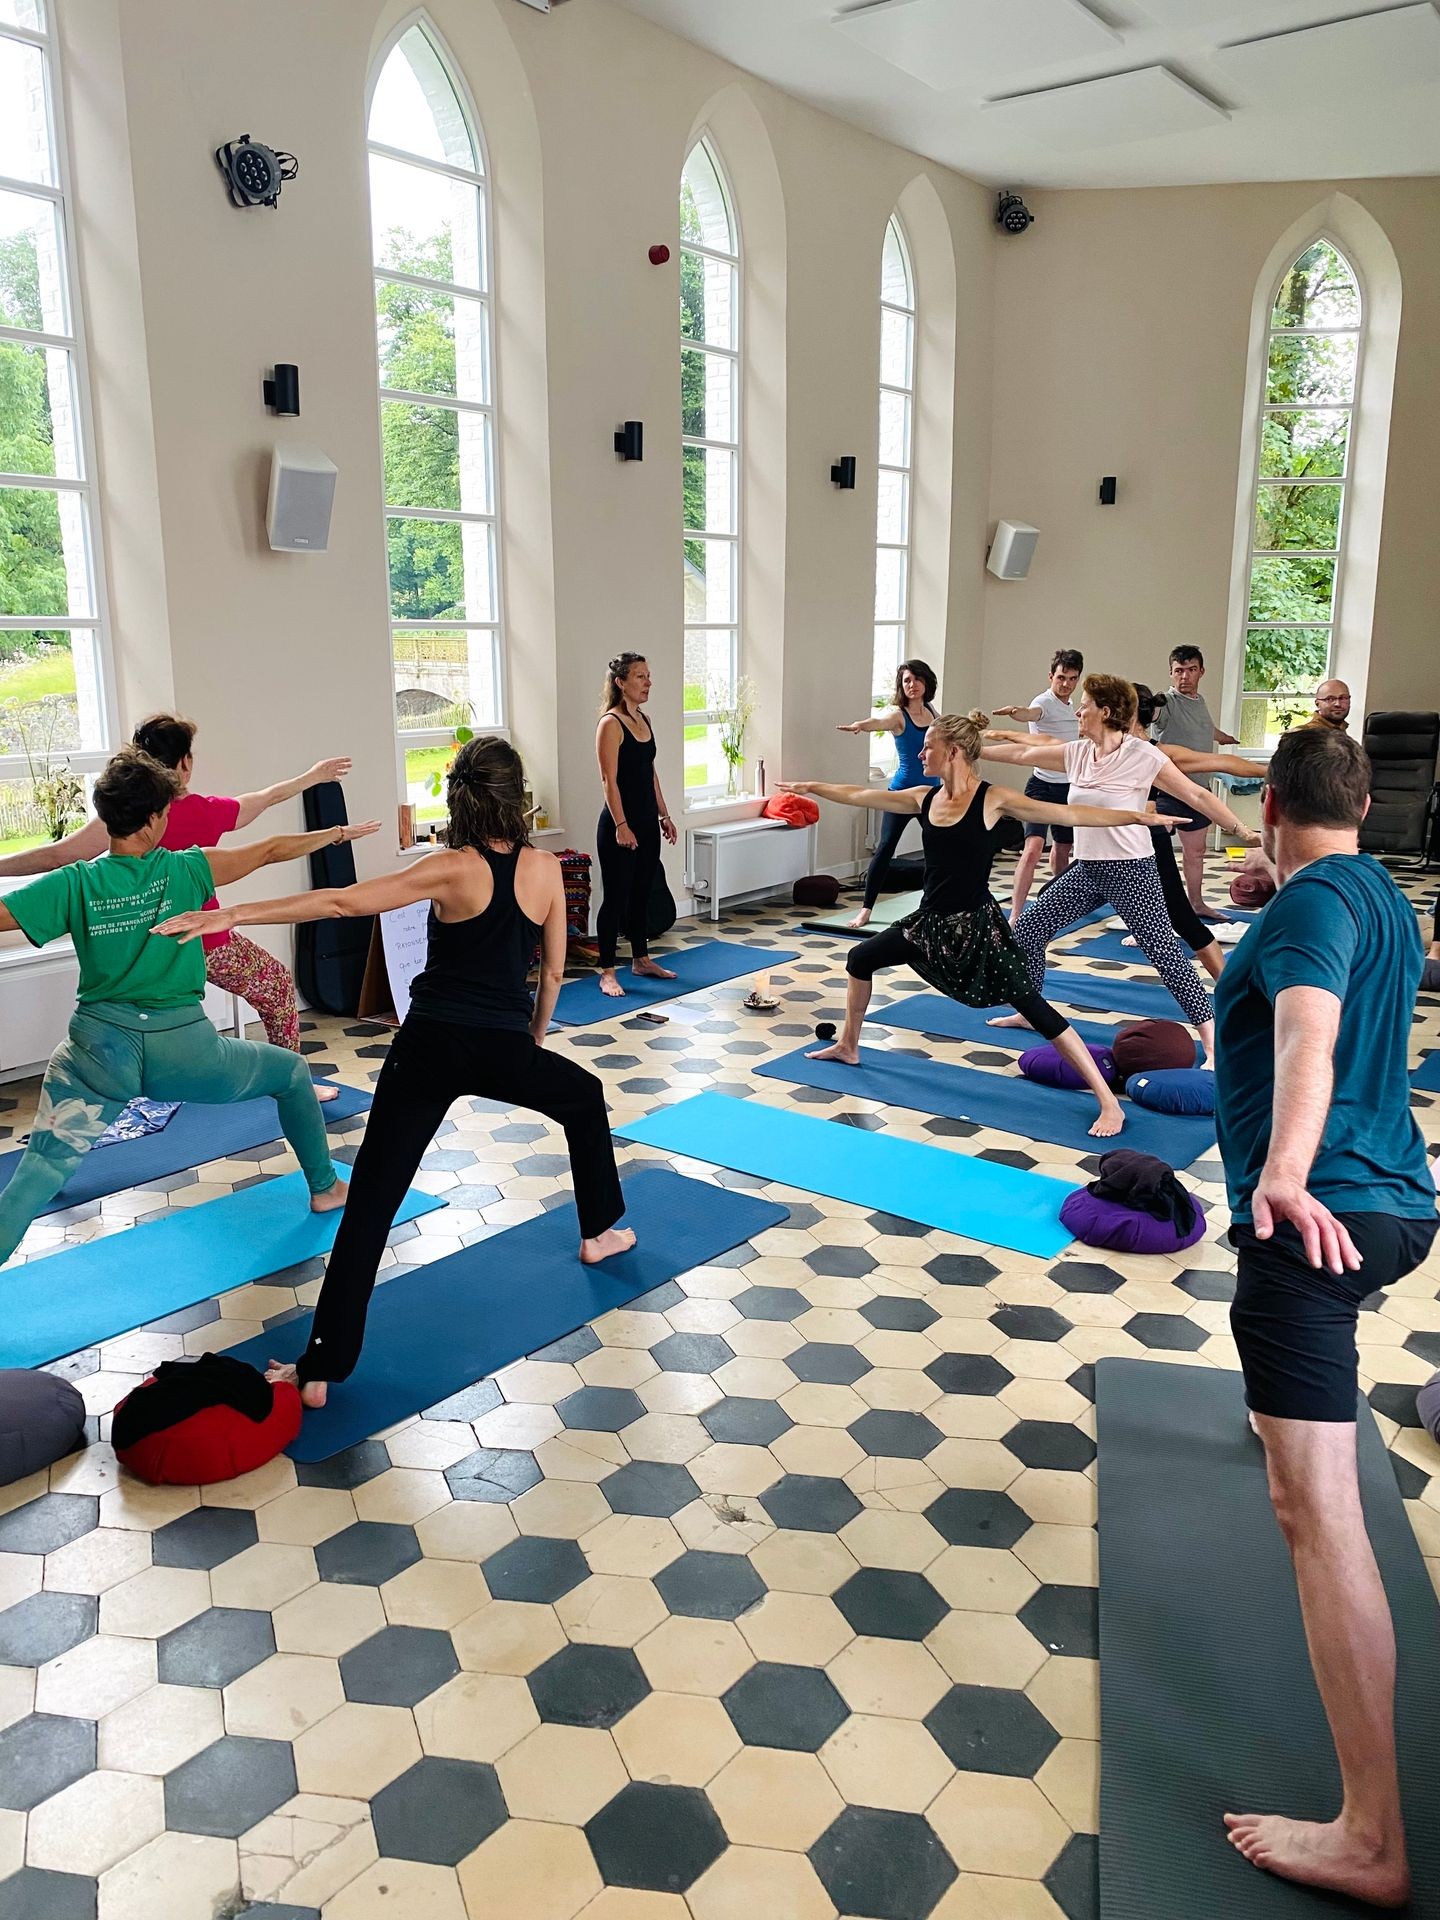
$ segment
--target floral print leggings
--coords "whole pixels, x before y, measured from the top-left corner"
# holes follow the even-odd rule
[[[237,995],[259,1015],[270,1043],[296,1054],[300,1051],[300,1024],[295,985],[290,972],[263,948],[245,936],[232,932],[228,941],[205,952],[207,979],[219,989]]]

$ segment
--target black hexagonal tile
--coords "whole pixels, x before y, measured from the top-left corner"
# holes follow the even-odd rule
[[[999,1274],[1000,1269],[985,1257],[980,1255],[944,1253],[937,1255],[925,1264],[924,1270],[940,1285],[976,1287],[984,1287]]]
[[[579,1643],[566,1646],[528,1675],[528,1683],[540,1720],[578,1727],[609,1728],[649,1694],[649,1684],[635,1654],[627,1648]]]
[[[523,1536],[508,1543],[482,1563],[482,1570],[488,1589],[494,1599],[552,1603],[589,1576],[590,1569],[581,1548],[572,1540],[535,1536]]]
[[[871,1370],[871,1362],[853,1346],[840,1343],[810,1342],[786,1357],[785,1363],[800,1381],[807,1383],[851,1384]]]
[[[2,1615],[4,1659],[10,1665],[38,1667],[68,1651],[93,1636],[97,1629],[99,1602],[95,1596],[41,1591],[9,1607]]]
[[[848,1806],[808,1851],[808,1858],[834,1904],[842,1914],[867,1916],[869,1920],[925,1920],[957,1877],[957,1868],[929,1823],[921,1815]]]
[[[155,1565],[209,1570],[248,1548],[259,1539],[255,1516],[249,1510],[201,1506],[157,1529],[152,1536],[152,1557]]]
[[[1075,1425],[1062,1422],[1020,1421],[1003,1436],[1002,1442],[1026,1467],[1067,1470],[1083,1470],[1096,1457],[1096,1444]]]
[[[1228,1302],[1233,1300],[1236,1288],[1236,1274],[1220,1269],[1186,1269],[1177,1276],[1175,1283],[1179,1289],[1195,1299]]]
[[[1022,1150],[997,1148],[984,1148],[976,1157],[998,1164],[1025,1171],[1032,1170],[1038,1163],[1037,1157]]]
[[[863,1511],[863,1504],[843,1479],[810,1475],[787,1474],[759,1496],[760,1504],[777,1527],[793,1531],[836,1533]]]
[[[937,1117],[924,1121],[924,1130],[937,1137],[962,1138],[971,1138],[982,1129],[978,1123],[957,1118]]]
[[[508,1124],[494,1129],[491,1136],[495,1141],[507,1144],[527,1144],[545,1136],[546,1128],[538,1123],[522,1122]]]
[[[169,1829],[231,1839],[238,1838],[297,1793],[292,1745],[288,1742],[226,1735],[172,1771],[164,1780],[166,1824]]]
[[[1009,1369],[989,1354],[942,1353],[925,1367],[924,1372],[943,1392],[955,1394],[995,1396],[1015,1378]]]
[[[92,1877],[25,1867],[0,1886],[6,1920],[96,1920],[99,1884]]]
[[[503,1397],[495,1380],[487,1378],[466,1387],[425,1409],[421,1417],[436,1421],[473,1422],[503,1403]],[[444,1196],[450,1205],[466,1205],[455,1197],[456,1190],[452,1189]],[[482,1204],[494,1204],[489,1200]]]
[[[766,1446],[795,1424],[774,1400],[736,1396],[727,1398],[701,1413],[701,1422],[715,1441],[724,1443]]]
[[[1023,1692],[1000,1688],[954,1685],[923,1720],[926,1728],[956,1769],[1031,1778],[1059,1742],[1059,1735]]]
[[[944,1436],[940,1429],[923,1414],[884,1409],[873,1409],[858,1417],[847,1429],[851,1436],[870,1456],[921,1459],[939,1445]]]
[[[922,1331],[933,1324],[940,1316],[926,1301],[915,1297],[886,1295],[877,1297],[863,1304],[858,1311],[877,1329],[908,1331]]]
[[[296,1474],[299,1485],[351,1491],[391,1469],[392,1463],[383,1443],[370,1439],[356,1444],[322,1461],[296,1463]]]
[[[695,1788],[632,1781],[586,1824],[584,1831],[605,1885],[683,1894],[727,1847],[726,1835],[707,1797]]]
[[[1429,1483],[1430,1476],[1424,1469],[1392,1452],[1388,1456],[1398,1489],[1402,1498],[1406,1500],[1417,1500],[1422,1497]]]
[[[531,1452],[519,1449],[480,1448],[445,1470],[445,1478],[453,1499],[498,1504],[507,1504],[538,1483],[543,1476]]]
[[[673,1333],[661,1338],[650,1351],[652,1359],[664,1371],[709,1374],[735,1358],[734,1350],[721,1336],[701,1333]]]
[[[381,1586],[421,1558],[421,1551],[413,1527],[404,1524],[377,1522],[355,1522],[314,1549],[320,1579],[339,1584]]]
[[[819,1208],[807,1202],[792,1201],[787,1203],[787,1218],[783,1224],[789,1230],[811,1230],[826,1217]]]
[[[613,1513],[667,1518],[700,1497],[698,1486],[687,1469],[675,1464],[646,1461],[632,1461],[600,1482],[600,1489]]]
[[[849,1710],[828,1676],[819,1668],[760,1661],[722,1695],[722,1702],[741,1740],[750,1745],[815,1753],[848,1716]]]
[[[552,1363],[576,1364],[599,1350],[603,1344],[591,1326],[582,1326],[536,1350],[527,1356],[530,1360]],[[550,1197],[568,1205],[573,1203],[573,1196],[568,1193]]]
[[[628,1303],[631,1311],[665,1313],[685,1302],[689,1297],[677,1281],[669,1280],[634,1298]]]
[[[925,1512],[925,1517],[949,1544],[1003,1548],[1012,1547],[1032,1525],[1029,1516],[1003,1491],[950,1488],[940,1495]]]
[[[861,1635],[908,1640],[923,1640],[950,1610],[932,1585],[920,1574],[889,1569],[862,1568],[838,1589],[833,1600],[855,1632]]]
[[[1410,1332],[1403,1344],[1404,1350],[1419,1357],[1431,1366],[1440,1366],[1440,1333],[1421,1331]]]
[[[276,1650],[271,1613],[252,1609],[212,1608],[160,1638],[157,1644],[158,1678],[161,1684],[223,1688],[270,1657]]]
[[[555,1410],[568,1428],[579,1430],[617,1432],[645,1414],[645,1408],[635,1392],[628,1388],[594,1386],[581,1388],[557,1401]]]
[[[1072,1323],[1053,1308],[1040,1306],[1002,1306],[991,1315],[992,1324],[1008,1338],[1047,1342],[1059,1341],[1072,1330]]]
[[[1044,1877],[1043,1884],[1068,1920],[1099,1920],[1098,1840],[1095,1836],[1078,1834],[1072,1836]]]
[[[426,1756],[373,1797],[369,1805],[381,1856],[454,1867],[490,1837],[509,1817],[494,1768],[488,1764]]]
[[[620,1083],[620,1090],[631,1094],[648,1095],[666,1091],[667,1082],[662,1078],[643,1076],[628,1079]]]
[[[733,1304],[745,1318],[770,1321],[792,1321],[808,1310],[811,1303],[796,1289],[762,1284],[752,1286],[734,1298]]]
[[[1065,1384],[1093,1403],[1095,1399],[1095,1368],[1093,1363],[1084,1363],[1066,1378]]]
[[[99,1499],[94,1496],[47,1493],[0,1517],[0,1552],[43,1554],[55,1551],[93,1530],[99,1522]]]
[[[923,1237],[930,1229],[924,1224],[893,1213],[878,1211],[867,1215],[868,1223],[882,1235],[898,1237]]]
[[[1210,1337],[1207,1329],[1183,1316],[1157,1313],[1141,1313],[1131,1317],[1123,1330],[1147,1347],[1176,1351],[1197,1351]]]
[[[1422,1423],[1416,1406],[1416,1386],[1385,1383],[1370,1387],[1368,1398],[1373,1408],[1403,1427],[1420,1428]]]
[[[1050,1269],[1049,1277],[1069,1293],[1110,1294],[1125,1284],[1125,1276],[1104,1263],[1080,1260],[1072,1261],[1060,1261]]]
[[[805,1263],[816,1275],[840,1277],[862,1278],[875,1270],[878,1263],[863,1247],[841,1246],[822,1246],[804,1256]]]
[[[690,1549],[654,1576],[654,1583],[672,1614],[719,1620],[735,1620],[763,1597],[767,1589],[749,1559],[742,1555]]]
[[[94,1721],[42,1713],[29,1715],[0,1732],[0,1807],[25,1812],[96,1769],[97,1729]]]
[[[344,1693],[348,1701],[368,1704],[413,1707],[441,1687],[460,1670],[449,1634],[435,1629],[389,1625],[341,1657],[339,1664]]]
[[[321,1910],[317,1908],[262,1903],[246,1906],[234,1916],[234,1920],[322,1920]]]
[[[1095,1588],[1084,1586],[1044,1585],[1037,1591],[1019,1612],[1018,1618],[1031,1634],[1052,1654],[1095,1659],[1099,1658],[1098,1615],[1098,1594]]]

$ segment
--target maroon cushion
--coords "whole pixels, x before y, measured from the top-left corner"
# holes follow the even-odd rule
[[[1141,1253],[1172,1253],[1195,1244],[1204,1235],[1206,1219],[1197,1204],[1192,1230],[1182,1235],[1172,1223],[1093,1194],[1081,1187],[1069,1195],[1060,1208],[1060,1221],[1080,1240],[1095,1247]]]
[[[1019,1066],[1021,1073],[1030,1079],[1047,1086],[1082,1091],[1086,1084],[1075,1067],[1052,1046],[1048,1045],[1026,1051],[1020,1056]],[[1108,1085],[1114,1086],[1116,1078],[1116,1062],[1110,1049],[1096,1045],[1087,1045],[1087,1049]]]
[[[1262,869],[1243,869],[1230,882],[1230,897],[1233,904],[1246,909],[1257,909],[1263,907],[1274,895],[1277,890],[1275,881],[1268,872]]]
[[[302,1405],[297,1388],[285,1382],[275,1382],[271,1411],[263,1421],[252,1420],[235,1408],[217,1403],[144,1437],[116,1455],[128,1470],[152,1484],[203,1485],[236,1477],[265,1464],[298,1436],[302,1418]]]
[[[1113,1049],[1116,1071],[1126,1080],[1136,1073],[1194,1067],[1196,1060],[1194,1036],[1188,1028],[1173,1020],[1147,1019],[1122,1025],[1117,1034]]]
[[[841,889],[840,881],[834,875],[821,874],[801,877],[793,883],[793,904],[812,907],[834,907],[839,900]]]

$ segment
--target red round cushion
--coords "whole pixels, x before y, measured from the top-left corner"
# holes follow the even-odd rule
[[[300,1429],[303,1412],[299,1391],[287,1382],[274,1383],[272,1409],[263,1421],[256,1422],[223,1403],[208,1407],[141,1439],[116,1455],[123,1465],[138,1477],[152,1484],[202,1485],[234,1478],[265,1464],[295,1439]]]
[[[1245,909],[1255,909],[1263,907],[1277,892],[1276,884],[1268,872],[1261,869],[1244,869],[1232,879],[1229,890],[1232,904]]]
[[[1127,1080],[1134,1074],[1194,1066],[1196,1062],[1195,1041],[1189,1029],[1173,1020],[1147,1019],[1120,1026],[1113,1047],[1115,1067],[1122,1079]]]

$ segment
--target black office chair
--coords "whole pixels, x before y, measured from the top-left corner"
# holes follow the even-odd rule
[[[1362,742],[1372,764],[1371,808],[1360,830],[1360,847],[1369,852],[1388,855],[1414,854],[1427,867],[1434,851],[1440,790],[1436,783],[1436,763],[1440,745],[1440,714],[1433,712],[1375,712],[1366,716]]]

